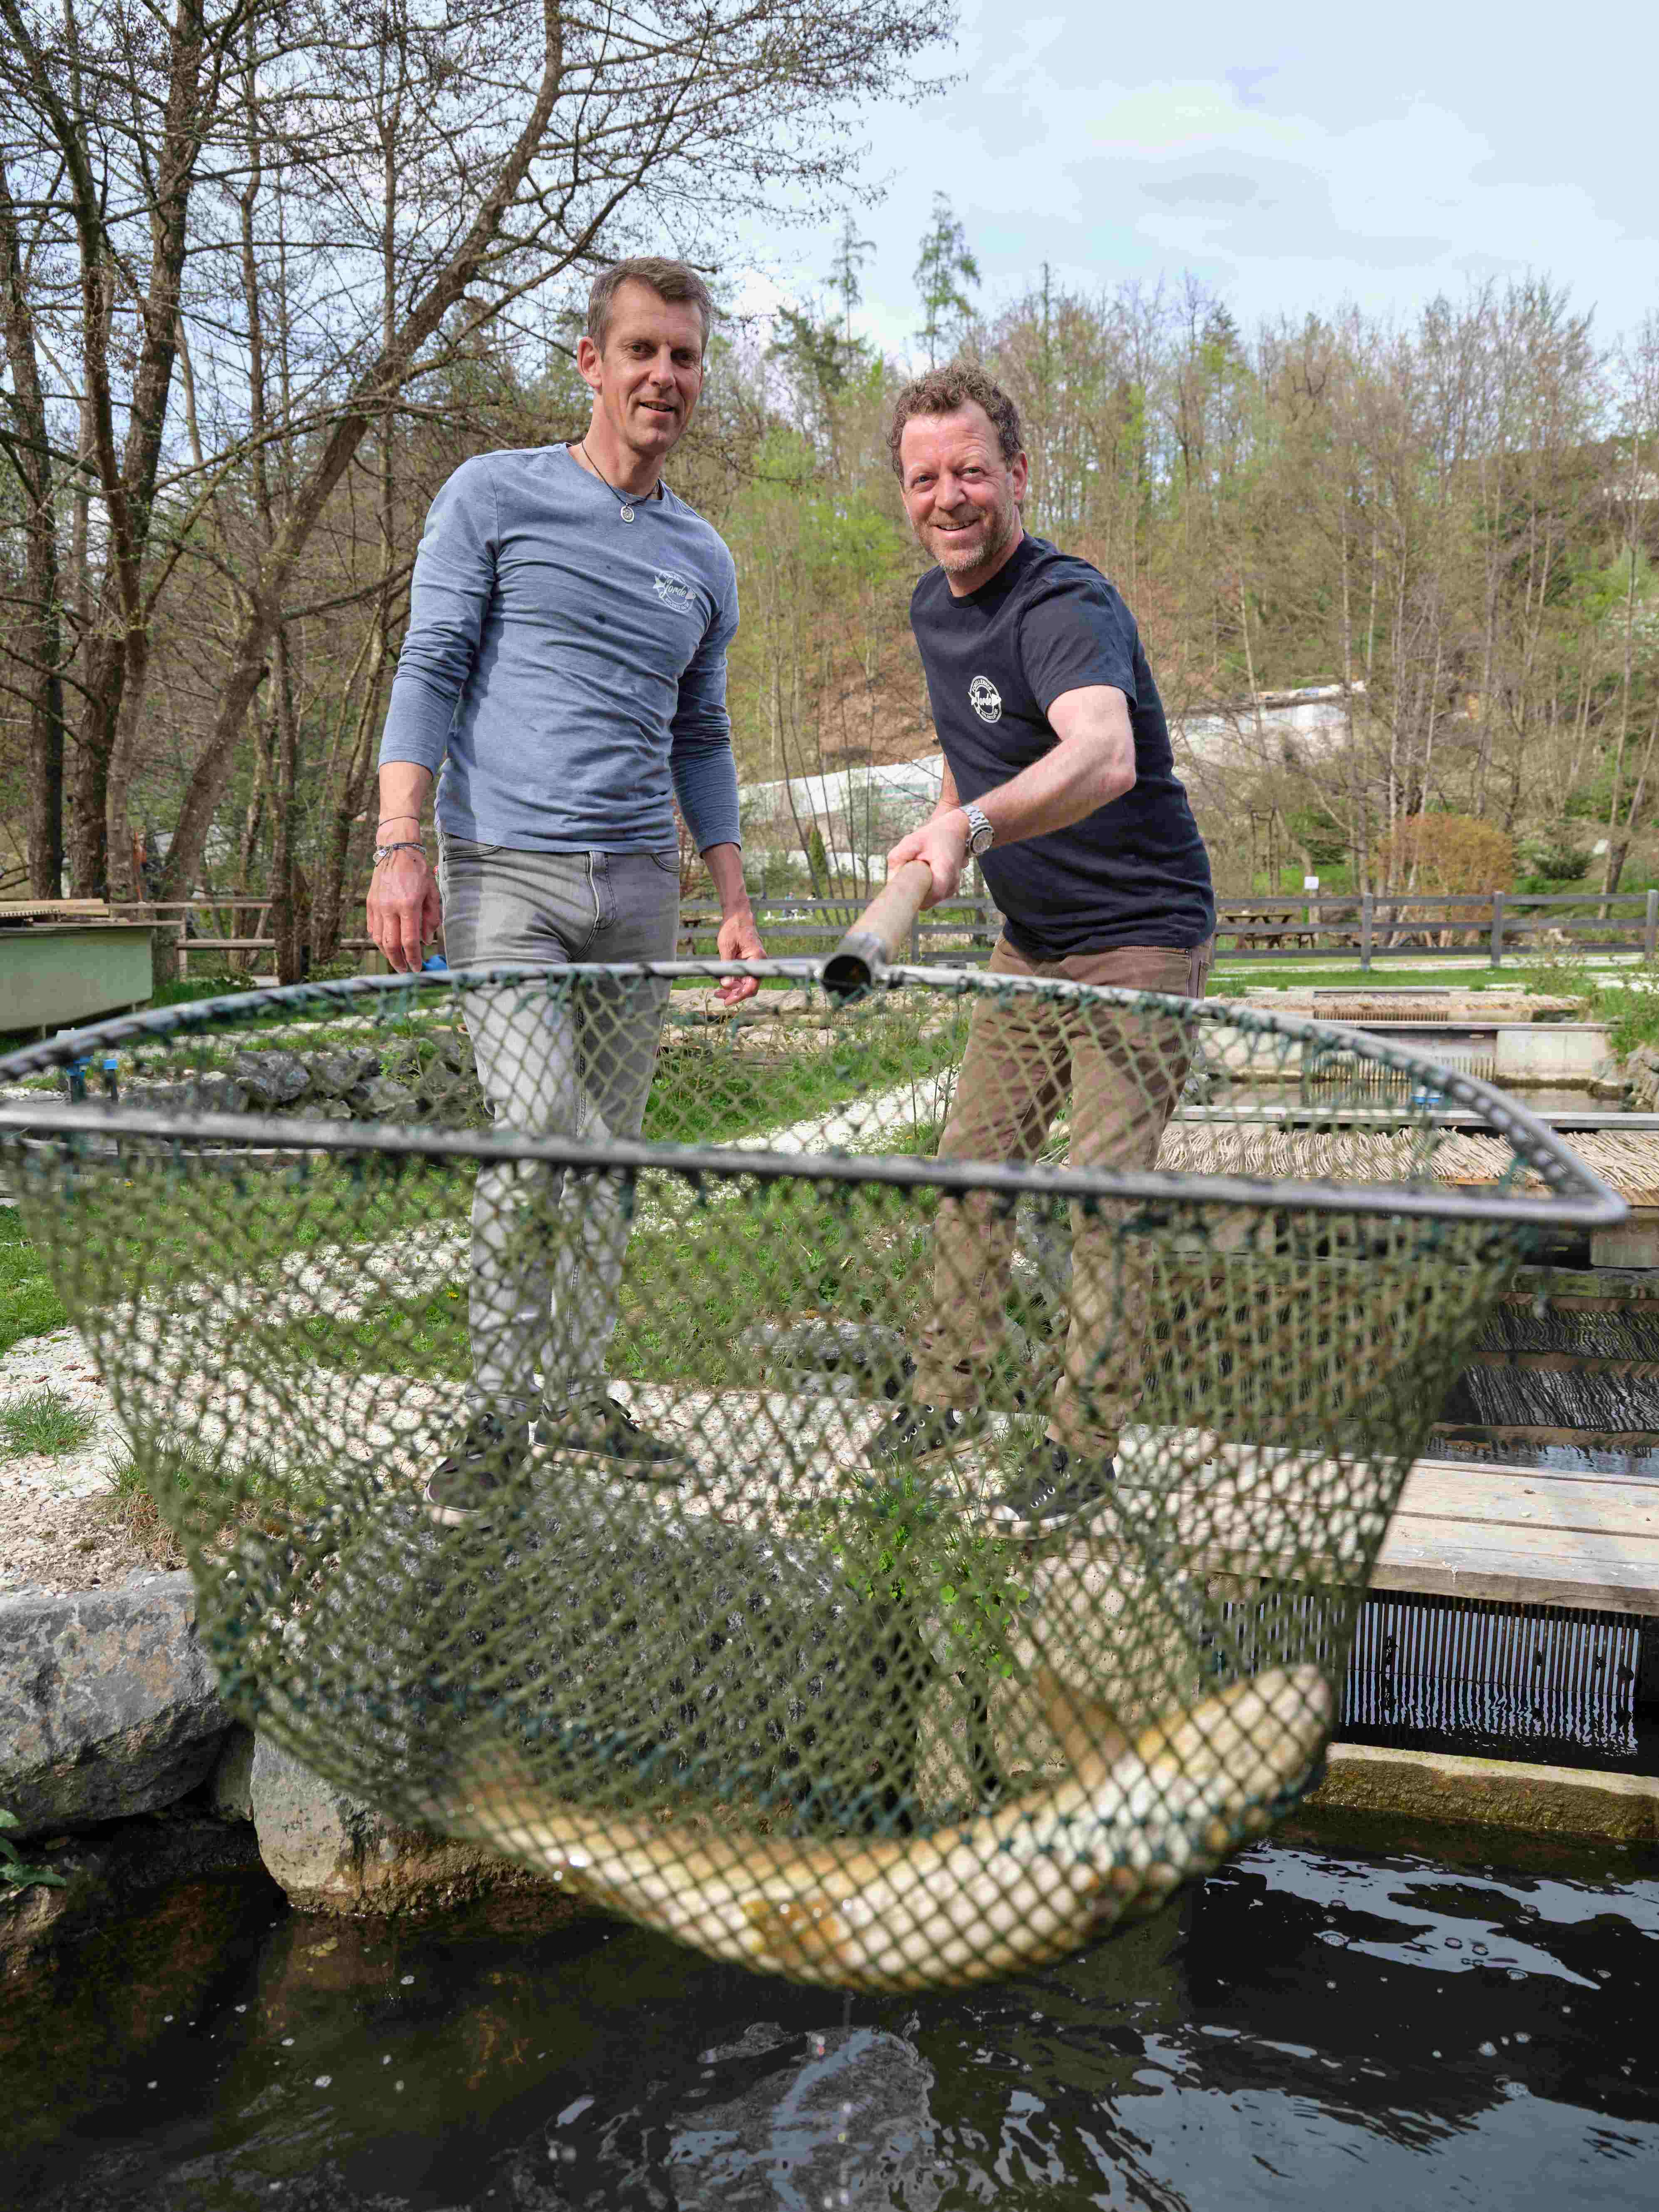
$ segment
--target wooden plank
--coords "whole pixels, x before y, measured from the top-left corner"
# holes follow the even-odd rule
[[[1473,1474],[1529,1480],[1543,1477],[1559,1486],[1622,1485],[1640,1482],[1650,1485],[1659,1496],[1659,1479],[1638,1477],[1626,1474],[1585,1468],[1544,1468],[1533,1465],[1425,1455],[1416,1462],[1416,1470],[1463,1475]]]
[[[1398,1517],[1440,1523],[1450,1528],[1503,1527],[1516,1532],[1518,1541],[1529,1533],[1551,1529],[1561,1534],[1591,1534],[1659,1546],[1659,1486],[1611,1483],[1596,1491],[1583,1487],[1559,1491],[1543,1479],[1531,1485],[1508,1476],[1497,1483],[1461,1483],[1457,1478],[1419,1471],[1409,1479],[1398,1510]]]
[[[1372,1578],[1372,1588],[1421,1594],[1617,1612],[1647,1617],[1659,1614],[1659,1564],[1631,1559],[1620,1550],[1593,1547],[1582,1539],[1548,1564],[1534,1553],[1498,1545],[1461,1545],[1455,1549],[1396,1525],[1387,1538]]]
[[[1535,1472],[1524,1482],[1510,1474],[1483,1480],[1481,1470],[1419,1469],[1409,1479],[1372,1576],[1374,1587],[1659,1615],[1659,1485],[1561,1483]],[[1352,1573],[1355,1556],[1346,1546],[1309,1558],[1304,1516],[1291,1497],[1301,1483],[1334,1480],[1337,1468],[1304,1462],[1278,1473],[1265,1468],[1251,1480],[1247,1466],[1221,1470],[1168,1495],[1159,1510],[1173,1521],[1183,1559],[1199,1571],[1296,1579],[1323,1571],[1339,1578]]]

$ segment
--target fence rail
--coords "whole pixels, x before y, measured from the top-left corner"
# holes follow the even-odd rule
[[[1238,961],[1298,957],[1352,961],[1368,971],[1376,963],[1437,951],[1484,949],[1494,969],[1510,957],[1553,946],[1578,951],[1632,951],[1653,962],[1659,951],[1659,890],[1607,894],[1421,893],[1309,894],[1218,902],[1217,953]],[[248,897],[111,905],[111,915],[170,923],[178,929],[178,971],[185,979],[192,957],[255,954],[272,943],[266,928],[270,901]],[[954,900],[921,916],[911,933],[908,956],[914,963],[981,965],[1000,933],[1002,917],[988,898]],[[757,915],[767,936],[805,953],[834,944],[864,904],[859,898],[757,900]],[[713,956],[719,913],[691,905],[682,915],[678,945],[682,957]],[[339,950],[379,963],[371,939],[356,935],[341,939]],[[252,931],[223,932],[226,919],[252,918]],[[211,918],[215,932],[191,934],[192,919]]]

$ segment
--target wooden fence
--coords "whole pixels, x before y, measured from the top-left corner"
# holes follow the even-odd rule
[[[1611,894],[1314,894],[1218,902],[1218,953],[1231,960],[1328,959],[1360,966],[1435,951],[1484,950],[1493,969],[1508,958],[1559,951],[1637,952],[1651,963],[1659,951],[1659,890]],[[267,900],[195,900],[111,907],[112,917],[156,921],[177,929],[178,974],[187,979],[191,959],[222,966],[230,955],[249,959],[270,948]],[[996,940],[1002,918],[988,898],[963,898],[922,915],[911,933],[909,957],[913,964],[981,964]],[[770,952],[811,957],[830,949],[860,909],[860,900],[793,898],[757,902],[757,913]],[[714,957],[720,915],[713,909],[689,903],[682,916],[678,947],[681,957]],[[342,938],[339,948],[372,970],[384,965],[367,935]]]

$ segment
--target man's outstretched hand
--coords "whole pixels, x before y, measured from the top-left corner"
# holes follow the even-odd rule
[[[420,969],[427,945],[436,936],[442,916],[437,882],[423,851],[398,850],[375,869],[366,905],[368,933],[395,972],[412,972]]]

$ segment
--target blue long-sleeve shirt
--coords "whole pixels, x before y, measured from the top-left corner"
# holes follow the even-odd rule
[[[379,759],[443,769],[435,811],[444,830],[462,838],[518,849],[633,852],[670,848],[676,842],[670,783],[699,848],[739,841],[737,784],[726,702],[726,648],[738,622],[735,570],[730,552],[713,526],[671,492],[633,504],[634,522],[622,522],[619,500],[562,445],[494,453],[462,464],[430,507],[413,574],[410,623],[395,677]]]

